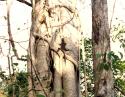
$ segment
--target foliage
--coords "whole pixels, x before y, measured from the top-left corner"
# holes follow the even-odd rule
[[[0,86],[4,88],[2,88],[0,89],[5,91],[4,92],[7,96],[4,97],[28,97],[28,74],[25,72],[19,72],[18,74],[18,72],[15,74],[7,77],[2,70],[0,73],[0,79],[1,77],[3,81],[0,83]],[[37,95],[36,93],[36,97],[46,97],[43,95],[38,93]],[[16,65],[18,64],[16,63],[15,63]],[[4,82],[4,86],[3,84]]]
[[[84,90],[85,86],[86,85],[84,84],[87,83],[88,97],[92,97],[94,93],[93,92],[93,84],[94,86],[93,74],[92,59],[92,46],[91,39],[87,38],[84,39],[84,44],[85,58],[85,63],[83,60],[82,52],[83,52],[81,48],[80,55],[80,64],[81,62],[80,66],[80,70],[81,82],[81,86],[80,84],[81,88],[81,91],[82,95],[85,95],[85,88]],[[86,80],[87,78],[86,82],[85,81],[84,78],[85,74],[86,76]]]
[[[37,97],[46,97],[44,95],[38,94],[37,93]]]
[[[5,81],[4,85],[5,83],[4,88],[4,92],[6,93],[7,97],[13,97],[14,94],[15,96],[16,97],[27,97],[28,87],[28,78],[27,80],[28,74],[24,72],[18,72],[20,73],[16,73],[15,75],[12,75],[8,77],[5,77],[8,79],[2,81]]]
[[[107,59],[111,61],[106,63],[106,62],[101,63],[99,68],[102,69],[108,70],[110,67],[113,71],[114,77],[114,85],[115,89],[117,87],[115,96],[117,97],[123,97],[123,93],[125,92],[125,60],[123,60],[123,55],[120,51],[119,54],[114,53],[116,52],[110,51],[110,52],[106,54]],[[86,39],[85,37],[84,41],[85,51],[86,55],[85,53],[86,59],[84,63],[82,60],[82,50],[80,55],[81,57],[80,72],[83,73],[84,73],[85,68],[86,69],[87,81],[87,87],[88,93],[88,97],[92,97],[94,93],[94,89],[93,88],[94,84],[93,84],[94,82],[93,77],[92,56],[92,40],[90,39]],[[80,85],[84,88],[85,88],[84,83],[84,82]],[[85,94],[85,89],[84,91],[83,89],[82,94],[85,95],[84,92]],[[99,57],[103,55],[97,54],[97,57]],[[81,78],[84,79],[84,77]],[[119,95],[120,92],[120,96]]]
[[[120,43],[120,47],[124,48],[125,50],[125,27],[120,25],[119,23],[118,26],[114,26],[113,33],[115,33],[115,35],[113,35],[112,39],[114,42],[118,40]]]

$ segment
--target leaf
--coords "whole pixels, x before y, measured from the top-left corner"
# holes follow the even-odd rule
[[[103,63],[102,61],[102,63],[98,65],[98,69],[101,70],[106,69],[104,70],[109,70],[111,68],[110,64],[106,63]]]
[[[22,61],[27,61],[27,55],[22,55],[21,58]]]
[[[17,30],[20,30],[20,28],[17,28]]]
[[[45,96],[41,94],[37,94],[37,97],[45,97]]]
[[[125,48],[125,44],[121,44],[122,47]]]
[[[7,20],[7,18],[8,17],[4,16],[4,19]]]
[[[110,64],[104,63],[104,69],[108,71],[110,67]]]
[[[108,54],[108,59],[110,59],[111,60],[114,55],[114,52],[112,51],[111,50]]]
[[[121,90],[125,91],[125,80],[124,80],[120,78],[116,78],[115,81],[115,85],[119,87]]]
[[[13,63],[13,65],[18,66],[18,63]]]
[[[120,59],[124,58],[123,57],[123,54],[121,52],[117,52],[120,54],[121,58]]]
[[[117,62],[115,61],[120,60],[119,56],[118,56],[112,51],[111,50],[108,54],[108,59],[112,60],[110,61],[114,61]]]

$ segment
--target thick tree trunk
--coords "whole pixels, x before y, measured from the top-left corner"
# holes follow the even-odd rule
[[[108,15],[107,0],[92,0],[92,32],[93,48],[93,64],[95,79],[95,97],[114,97],[113,79],[113,75],[110,64],[110,60],[107,57],[107,55],[110,51],[110,32],[108,22]]]
[[[30,73],[29,82],[29,89],[30,89],[34,90],[29,93],[29,97],[34,97],[33,94],[41,94],[46,96],[47,97],[78,97],[79,95],[79,75],[78,71],[79,49],[79,34],[80,36],[79,29],[80,25],[79,24],[79,19],[74,5],[74,1],[63,0],[62,2],[57,0],[36,0],[33,12],[31,31],[30,41],[29,48],[29,59],[28,72]]]

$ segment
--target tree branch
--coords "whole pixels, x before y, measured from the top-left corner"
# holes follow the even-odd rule
[[[16,0],[27,5],[31,7],[32,7],[32,4],[28,2],[25,0]],[[6,0],[0,0],[1,1],[8,1]]]
[[[32,7],[32,4],[28,2],[25,0],[16,0],[27,5],[31,7]]]
[[[9,14],[10,10],[9,11],[11,4],[10,5],[9,1],[7,1],[7,22],[8,28],[8,32],[10,43],[12,46],[12,47],[14,54],[17,58],[18,60],[19,58],[15,45],[13,37],[11,32],[10,21],[10,12]]]
[[[12,49],[14,53],[15,57],[16,55],[17,60],[26,60],[22,58],[21,57],[20,59],[15,45],[13,37],[11,32],[10,19],[10,15],[9,11],[10,13],[11,2],[9,2],[9,0],[7,2],[7,19],[8,31],[9,41],[12,47]]]
[[[114,12],[116,1],[116,0],[114,2],[112,15],[111,16],[110,25],[109,26],[111,31],[112,19],[113,21]]]

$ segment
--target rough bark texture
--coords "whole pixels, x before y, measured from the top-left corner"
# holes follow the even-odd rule
[[[80,36],[79,29],[80,25],[79,24],[79,20],[75,7],[75,2],[71,0],[65,0],[61,1],[55,0],[36,0],[33,12],[31,31],[29,47],[29,59],[28,71],[30,75],[29,80],[29,89],[34,90],[30,92],[29,93],[29,97],[35,97],[34,94],[37,93],[45,95],[47,97],[78,97],[79,95],[79,75],[78,71],[79,49],[79,34]]]
[[[109,65],[108,67],[112,67],[110,66],[110,61],[107,57],[107,55],[110,51],[110,32],[108,22],[108,15],[107,0],[92,0],[92,32],[93,48],[93,65],[95,77],[95,97],[114,97],[113,79],[113,74],[111,68],[107,69],[107,70],[103,68],[103,69],[99,68],[104,66],[100,66],[105,64],[101,64],[103,63],[108,63]]]

